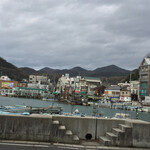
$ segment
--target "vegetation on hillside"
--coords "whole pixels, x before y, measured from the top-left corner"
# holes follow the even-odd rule
[[[0,75],[6,75],[13,80],[17,80],[20,81],[25,78],[28,79],[28,75],[24,72],[12,64],[8,62],[2,58],[0,56]]]

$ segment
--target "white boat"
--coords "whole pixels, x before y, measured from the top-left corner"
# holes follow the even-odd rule
[[[130,115],[129,114],[121,113],[116,113],[114,118],[123,119],[130,119]]]
[[[45,101],[56,102],[59,100],[55,99],[44,98],[41,100]]]
[[[142,111],[146,112],[150,112],[150,107],[144,107],[143,106]]]

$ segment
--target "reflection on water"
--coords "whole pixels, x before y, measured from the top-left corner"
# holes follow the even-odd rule
[[[53,102],[45,101],[34,99],[16,98],[4,97],[0,97],[0,105],[7,106],[19,105],[23,105],[35,107],[47,107],[51,105],[57,106],[61,106],[62,107],[64,112],[70,113],[78,109],[80,113],[84,113],[91,116],[93,115],[93,108],[94,107],[90,106],[72,105],[59,102]],[[125,110],[121,110],[105,108],[98,108],[97,115],[100,113],[102,113],[104,117],[114,117],[116,113],[125,113],[130,114],[131,118],[135,119],[136,117],[136,112],[132,111]],[[139,116],[138,118],[145,121],[149,121],[150,123],[150,113],[142,112],[138,112]]]

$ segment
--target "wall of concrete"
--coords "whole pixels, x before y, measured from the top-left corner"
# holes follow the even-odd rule
[[[60,122],[60,123],[65,125],[67,129],[69,129],[74,133],[72,134],[79,135],[77,136],[81,139],[86,139],[86,135],[89,134],[93,135],[92,136],[92,140],[96,139],[95,138],[96,133],[94,132],[96,132],[95,127],[96,129],[96,118],[94,117],[85,117],[69,116],[53,116],[53,120],[59,120]]]
[[[35,141],[50,141],[50,140],[52,136],[52,118],[50,115],[49,117],[31,116],[30,117],[26,116],[8,115],[9,116],[4,115],[0,115],[0,139],[15,140]]]
[[[131,134],[132,140],[132,145],[135,147],[150,147],[150,123],[142,121],[134,120],[130,120],[108,119],[104,118],[88,117],[62,116],[56,115],[52,116],[36,115],[24,116],[20,115],[0,115],[0,139],[11,140],[37,141],[48,142],[60,142],[71,143],[70,137],[66,138],[64,131],[59,132],[58,125],[53,124],[54,119],[59,121],[59,125],[65,125],[66,129],[67,130],[71,130],[74,135],[76,135],[82,140],[86,139],[86,134],[91,134],[92,136],[92,140],[98,139],[100,135],[101,136],[104,136],[106,132],[110,132],[113,128],[118,128],[120,124],[124,124],[128,125],[132,127],[132,136]]]
[[[97,130],[96,134],[96,138],[99,138],[99,136],[104,136],[106,132],[111,132],[112,128],[116,128],[120,125],[118,124],[124,124],[125,122],[125,120],[121,119],[123,120],[119,119],[115,119],[103,118],[98,118],[97,121],[97,126],[96,130]]]
[[[124,120],[114,119],[102,118],[90,117],[86,117],[68,116],[53,116],[53,120],[59,120],[61,124],[65,124],[66,127],[71,130],[74,134],[78,135],[79,138],[85,140],[87,134],[91,134],[92,136],[92,140],[98,139],[100,135],[101,136],[106,134],[104,133],[111,131],[112,128],[117,127],[122,123],[122,124],[126,122]]]
[[[134,147],[150,147],[150,123],[148,122],[143,121],[139,120],[131,120],[127,121],[124,123],[132,127],[132,143]]]

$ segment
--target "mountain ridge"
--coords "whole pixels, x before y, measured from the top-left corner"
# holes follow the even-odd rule
[[[79,75],[84,76],[88,76],[103,77],[120,76],[124,76],[128,75],[131,71],[121,68],[115,65],[107,65],[109,66],[100,67],[102,68],[97,68],[93,70],[88,70],[83,68],[79,66],[74,67],[70,69],[53,69],[49,67],[45,67],[41,69],[37,70],[37,72],[35,72],[33,68],[32,72],[30,67],[29,71],[23,68],[20,69],[24,70],[28,75],[30,71],[31,75],[33,72],[33,74],[37,73],[46,74],[56,74],[60,75],[68,73],[71,75],[69,76],[75,76]]]

